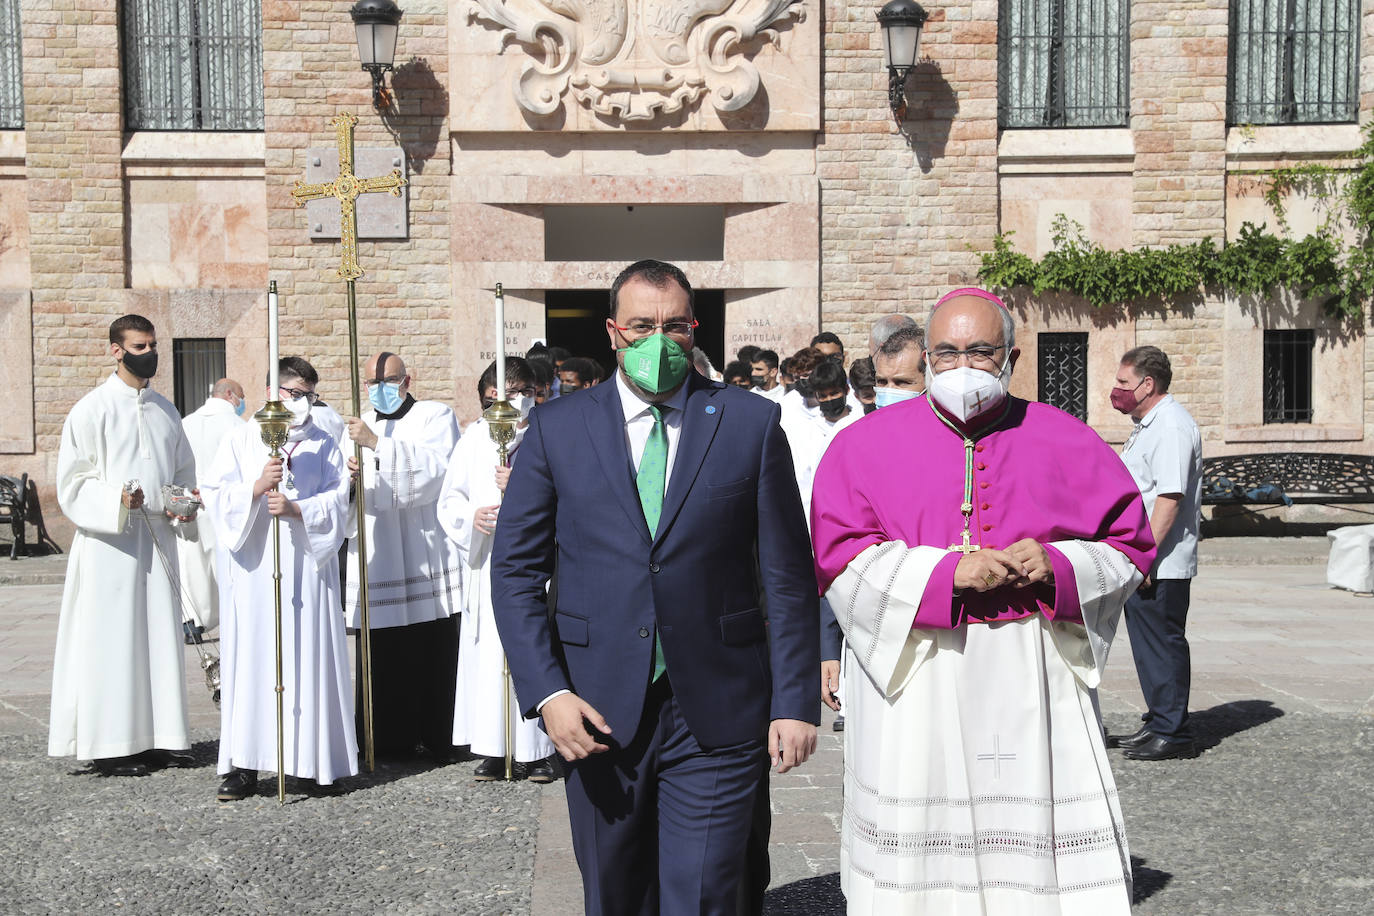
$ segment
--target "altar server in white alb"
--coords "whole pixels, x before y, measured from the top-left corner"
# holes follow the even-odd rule
[[[550,783],[557,776],[550,758],[555,748],[534,719],[523,719],[512,688],[505,687],[503,676],[504,652],[496,626],[491,598],[491,550],[500,503],[511,469],[498,466],[498,451],[485,418],[468,425],[450,458],[439,505],[439,521],[458,547],[465,567],[463,605],[453,736],[454,745],[469,745],[472,753],[483,758],[474,772],[478,780],[504,779],[504,757],[506,750],[503,692],[508,696],[511,713],[515,720],[514,759],[521,764],[515,777]],[[526,360],[510,356],[506,364],[507,401],[522,414],[509,450],[510,462],[518,461],[518,450],[534,400],[536,379]],[[478,382],[478,392],[484,412],[496,398],[496,363],[491,363]]]
[[[1119,457],[1086,425],[1056,408],[1011,397],[1006,389],[1017,358],[1012,317],[1000,300],[984,290],[962,289],[937,302],[929,325],[926,394],[877,411],[838,435],[822,459],[815,479],[811,517],[818,578],[847,639],[845,767],[841,878],[850,914],[1126,916],[1131,906],[1130,862],[1116,790],[1090,691],[1098,684],[1123,604],[1156,552],[1138,489]]]
[[[449,458],[460,434],[453,410],[441,402],[415,399],[411,393],[412,380],[400,355],[382,351],[366,363],[364,374],[370,407],[361,418],[347,418],[350,440],[344,449],[350,469],[355,468],[353,442],[363,446],[362,479],[364,484],[375,749],[382,755],[409,756],[421,745],[440,762],[451,761],[461,593],[461,562],[457,548],[438,523],[437,506]],[[351,518],[345,600],[349,627],[361,627],[356,516]]]
[[[194,619],[194,624],[202,633],[218,626],[218,589],[215,565],[215,548],[214,525],[202,518],[184,537],[178,539],[181,588],[187,611]],[[207,472],[223,439],[231,432],[243,425],[246,403],[242,386],[232,379],[222,378],[214,384],[209,398],[197,409],[183,419],[182,425],[195,457],[198,475]]]
[[[276,771],[276,729],[273,517],[280,518],[282,637],[286,774],[327,786],[357,772],[357,745],[353,725],[353,701],[344,622],[340,610],[338,552],[345,534],[349,478],[338,444],[310,418],[318,377],[312,365],[298,357],[284,357],[279,364],[279,392],[268,392],[268,400],[278,396],[293,415],[282,457],[272,458],[257,423],[247,423],[227,437],[199,488],[227,559],[221,599],[221,730],[218,772],[225,777],[217,797],[224,802],[243,798],[256,791],[258,770]]]
[[[154,326],[143,316],[125,315],[109,325],[109,351],[116,372],[77,402],[64,423],[58,458],[56,487],[60,509],[76,526],[64,586],[54,663],[48,754],[90,760],[105,775],[142,776],[150,765],[192,765],[190,755],[168,753],[189,748],[181,614],[175,592],[153,539],[176,569],[177,537],[163,509],[162,485],[195,486],[195,461],[174,406],[147,387],[159,364]],[[130,481],[139,483],[130,493],[125,490]]]

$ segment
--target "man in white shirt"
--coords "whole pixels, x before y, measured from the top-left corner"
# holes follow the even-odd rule
[[[194,625],[200,633],[212,629],[218,624],[219,595],[215,565],[215,538],[213,525],[205,520],[195,526],[194,534],[178,539],[181,589],[187,605],[186,609],[195,619]],[[203,405],[183,419],[182,424],[195,458],[198,479],[207,474],[222,440],[242,424],[246,406],[243,388],[237,381],[223,377],[214,384],[210,396]],[[194,638],[188,631],[187,642]],[[188,628],[194,624],[187,622],[183,625]]]
[[[175,407],[148,387],[159,363],[155,327],[141,315],[125,315],[109,325],[109,352],[115,372],[76,403],[64,422],[57,461],[57,495],[61,510],[76,526],[65,580],[54,661],[48,754],[90,760],[98,772],[110,776],[144,776],[150,765],[190,766],[189,741],[181,621],[174,583],[158,553],[176,563],[178,529],[173,529],[164,509],[162,485],[195,486],[195,461]]]
[[[350,469],[355,469],[353,443],[361,444],[368,565],[369,622],[372,633],[372,681],[375,747],[380,754],[408,757],[421,745],[441,763],[453,759],[451,732],[454,710],[462,578],[458,550],[442,529],[436,511],[450,457],[459,435],[455,412],[443,402],[414,398],[411,377],[400,354],[383,352],[372,357],[363,368],[368,404],[361,418],[346,418],[350,441],[343,446]],[[344,601],[350,628],[361,627],[356,528],[351,529]]]
[[[1196,574],[1201,492],[1201,442],[1199,430],[1191,415],[1167,392],[1173,375],[1167,355],[1154,346],[1132,348],[1122,358],[1111,397],[1114,408],[1131,416],[1136,425],[1122,451],[1122,458],[1140,488],[1158,550],[1156,562],[1140,588],[1125,603],[1125,616],[1142,692],[1148,706],[1141,729],[1132,736],[1109,736],[1107,744],[1125,748],[1124,757],[1140,760],[1160,760],[1196,756],[1197,750],[1188,721],[1190,655],[1185,633],[1191,581]]]
[[[775,402],[780,402],[787,391],[779,378],[779,356],[775,350],[763,350],[756,354],[751,364],[751,391]]]

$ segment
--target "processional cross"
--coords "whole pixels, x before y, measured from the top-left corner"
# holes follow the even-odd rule
[[[350,283],[364,274],[357,263],[356,200],[362,194],[386,191],[394,197],[400,197],[402,188],[408,183],[397,168],[387,175],[371,178],[359,178],[354,173],[353,129],[359,119],[350,113],[342,113],[330,121],[336,128],[339,159],[339,175],[333,182],[310,184],[300,181],[296,181],[292,195],[301,207],[308,201],[330,197],[338,198],[341,209],[341,236],[342,259],[337,275]]]
[[[385,177],[359,178],[354,173],[353,130],[359,119],[351,113],[342,113],[330,120],[336,131],[339,161],[339,175],[333,182],[312,184],[297,180],[291,195],[301,207],[308,201],[332,197],[338,199],[341,210],[340,236],[342,258],[336,275],[346,282],[349,330],[353,417],[361,417],[361,394],[355,281],[364,274],[357,262],[357,234],[356,199],[364,193],[387,192],[398,198],[407,182],[398,168]],[[367,568],[367,543],[365,525],[364,488],[359,485],[356,489],[357,511],[357,539],[359,563],[360,651],[361,659],[359,676],[363,686],[364,755],[368,771],[375,768],[373,730],[371,647]],[[354,456],[359,468],[363,466],[361,445],[354,442]]]

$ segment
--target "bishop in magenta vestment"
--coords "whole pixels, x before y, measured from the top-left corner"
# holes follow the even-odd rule
[[[816,473],[811,514],[818,580],[847,637],[845,777],[841,875],[850,913],[1031,914],[1125,914],[1130,909],[1130,864],[1123,824],[1093,698],[1125,598],[1137,587],[1155,552],[1140,494],[1117,454],[1087,425],[1052,407],[1013,398],[960,428],[922,396],[875,412],[836,437]],[[1043,543],[1053,566],[1053,582],[956,594],[953,575],[963,541],[965,487],[972,481],[968,529],[972,545],[1003,549],[1026,537]]]

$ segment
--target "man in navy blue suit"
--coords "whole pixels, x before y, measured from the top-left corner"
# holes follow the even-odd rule
[[[819,716],[817,595],[807,529],[777,404],[739,389],[708,381],[688,368],[696,323],[689,281],[675,265],[642,260],[625,269],[612,286],[607,330],[620,367],[613,380],[572,398],[554,400],[533,411],[499,517],[493,553],[493,600],[497,623],[524,713],[541,715],[545,729],[568,764],[567,799],[588,914],[733,914],[756,795],[770,762],[781,773],[804,762],[814,750]]]

